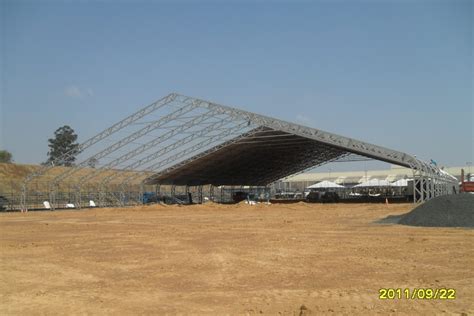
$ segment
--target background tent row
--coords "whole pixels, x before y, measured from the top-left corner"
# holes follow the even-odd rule
[[[370,180],[356,185],[352,188],[356,188],[391,187],[407,187],[409,179],[401,179],[397,181],[390,183],[389,181],[385,180],[372,179]],[[338,188],[342,189],[347,187],[335,183],[330,181],[325,180],[307,187],[307,189],[311,189],[326,188],[324,189],[333,188]]]

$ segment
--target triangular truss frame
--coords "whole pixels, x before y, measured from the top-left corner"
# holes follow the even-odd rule
[[[423,161],[412,155],[377,145],[317,129],[246,111],[204,100],[173,93],[143,108],[80,144],[78,150],[84,154],[90,148],[102,142],[106,144],[70,168],[54,176],[48,182],[51,203],[56,206],[55,195],[59,184],[64,181],[74,179],[77,196],[76,203],[81,204],[81,187],[93,179],[101,178],[98,188],[102,197],[107,190],[107,185],[113,180],[120,178],[119,191],[123,192],[127,191],[127,186],[137,181],[142,184],[151,182],[158,176],[198,159],[205,159],[206,155],[238,142],[252,134],[263,129],[280,132],[293,137],[316,142],[326,149],[327,155],[321,155],[320,160],[314,157],[302,163],[289,167],[279,174],[260,180],[259,184],[268,184],[296,173],[302,172],[318,165],[340,159],[347,159],[351,156],[365,157],[413,169],[414,181],[414,203],[422,202],[437,196],[452,193],[458,183],[455,178],[434,165]],[[21,196],[21,209],[27,209],[29,185],[32,181],[45,175],[53,169],[57,163],[66,158],[68,154],[28,175],[23,182]],[[157,129],[162,132],[152,139],[128,149],[118,157],[111,158],[109,162],[78,177],[78,171],[87,169],[91,162],[110,157],[119,150],[144,138]],[[142,122],[142,127],[108,145],[105,141],[137,122]],[[150,115],[169,106],[167,114],[148,122],[142,121]],[[164,131],[159,129],[168,126]],[[176,141],[169,140],[177,137]]]

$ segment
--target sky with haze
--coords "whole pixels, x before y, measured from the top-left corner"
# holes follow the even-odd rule
[[[267,115],[355,138],[412,154],[425,160],[433,159],[444,166],[461,166],[474,160],[473,73],[473,1],[231,1],[227,2],[191,1],[16,1],[0,0],[1,39],[0,72],[0,149],[11,151],[17,163],[41,163],[47,159],[47,141],[58,127],[69,124],[83,141],[144,106],[172,92],[176,92]]]

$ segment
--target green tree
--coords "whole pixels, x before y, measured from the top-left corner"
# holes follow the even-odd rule
[[[48,157],[47,164],[52,163],[56,165],[67,166],[72,166],[75,160],[78,153],[78,145],[76,142],[78,137],[70,126],[66,125],[59,128],[54,132],[54,138],[51,138],[48,140],[50,149],[48,153]]]
[[[0,163],[11,163],[13,162],[12,155],[11,153],[5,150],[0,150]]]

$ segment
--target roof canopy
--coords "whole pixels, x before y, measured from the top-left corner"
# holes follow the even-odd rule
[[[346,155],[345,151],[308,138],[268,128],[258,128],[236,139],[206,151],[197,156],[193,157],[154,176],[152,180],[162,184],[185,185],[202,185],[206,184],[219,185],[265,185],[295,172],[327,162]]]
[[[354,188],[374,187],[387,187],[391,185],[387,180],[371,179],[371,180],[364,182],[354,186]]]
[[[313,167],[352,156],[365,157],[415,169],[427,168],[427,164],[408,154],[351,138],[257,114],[194,98],[174,94],[169,96],[175,104],[183,105],[177,111],[184,113],[192,111],[203,110],[185,127],[192,135],[167,147],[163,151],[174,154],[147,168],[156,173],[143,180],[147,184],[196,185],[267,185],[277,180]],[[201,130],[199,125],[211,121],[215,127],[209,125]],[[205,147],[212,143],[218,143],[212,147]],[[193,141],[187,141],[190,136]]]
[[[391,183],[391,186],[398,187],[404,187],[408,186],[408,183],[409,179],[401,179]]]
[[[322,181],[307,187],[307,188],[311,189],[316,188],[345,188],[344,186],[337,184],[333,182],[324,180],[325,181]]]

